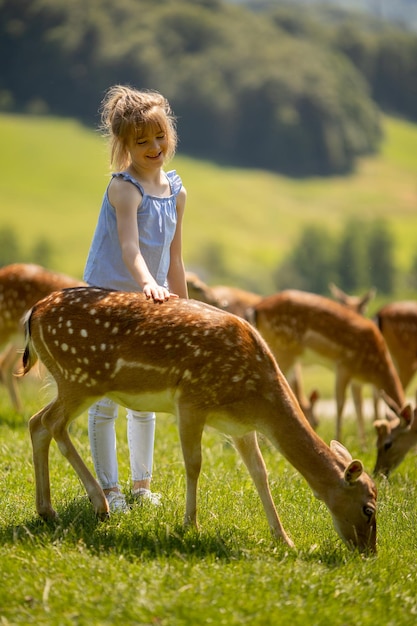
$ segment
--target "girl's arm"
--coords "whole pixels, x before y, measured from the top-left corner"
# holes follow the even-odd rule
[[[183,186],[177,197],[176,207],[177,211],[177,222],[176,231],[170,249],[170,265],[168,273],[168,283],[171,292],[183,298],[188,298],[188,293],[184,266],[182,254],[182,229],[183,217],[185,209],[186,199],[186,191]]]
[[[109,190],[109,198],[116,211],[117,227],[123,260],[127,268],[147,298],[151,297],[156,301],[163,301],[169,299],[170,295],[169,291],[162,286],[158,285],[149,270],[140,250],[139,243],[139,235],[137,223],[137,208],[141,200],[141,195],[139,190],[132,185],[114,179]]]

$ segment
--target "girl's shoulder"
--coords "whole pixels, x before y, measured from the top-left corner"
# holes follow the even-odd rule
[[[126,204],[131,205],[135,204],[137,206],[138,203],[144,195],[144,191],[141,185],[125,172],[113,174],[107,188],[107,196],[111,205],[115,208]]]
[[[127,172],[125,171],[121,171],[123,172],[116,172],[112,173],[110,182],[117,181],[122,181],[131,183],[140,191],[143,196],[144,194],[144,190],[141,184],[132,176]]]

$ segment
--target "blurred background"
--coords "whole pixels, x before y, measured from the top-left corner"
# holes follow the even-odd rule
[[[15,262],[34,262],[81,277],[109,172],[107,146],[98,131],[98,111],[105,89],[117,82],[161,91],[170,101],[178,120],[179,149],[172,165],[180,173],[189,195],[184,227],[184,257],[188,269],[196,272],[208,283],[232,284],[264,295],[289,286],[325,294],[331,281],[352,294],[374,287],[378,290],[374,306],[393,298],[416,297],[417,284],[417,0],[274,1],[180,0],[1,0],[0,5],[0,53],[3,60],[0,75],[0,266]]]

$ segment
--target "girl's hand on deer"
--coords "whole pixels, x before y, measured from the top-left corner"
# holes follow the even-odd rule
[[[153,285],[148,283],[143,286],[143,292],[148,300],[151,298],[156,302],[163,302],[169,300],[170,297],[175,294],[170,294],[169,290],[164,287],[157,285],[158,284]]]

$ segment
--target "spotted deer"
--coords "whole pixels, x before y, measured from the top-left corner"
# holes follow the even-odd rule
[[[289,547],[294,545],[282,526],[271,496],[265,464],[257,440],[256,431],[262,433],[303,476],[317,497],[323,500],[330,511],[337,532],[351,549],[376,552],[376,487],[360,461],[354,459],[341,444],[333,441],[329,447],[312,429],[304,416],[294,395],[265,342],[250,324],[237,316],[197,301],[172,298],[165,303],[157,304],[138,293],[115,292],[94,288],[75,288],[54,293],[35,305],[26,321],[26,342],[22,374],[27,373],[39,357],[57,383],[57,397],[30,419],[29,426],[32,444],[36,484],[36,508],[41,517],[49,520],[57,515],[51,504],[49,470],[49,449],[52,438],[79,476],[99,517],[108,516],[108,506],[102,490],[76,450],[68,432],[69,423],[97,399],[105,395],[120,404],[135,409],[172,413],[177,417],[186,475],[185,525],[197,525],[197,485],[202,461],[201,440],[204,426],[211,426],[230,436],[248,469],[259,494],[273,535]]]
[[[410,385],[417,369],[417,301],[399,301],[386,304],[376,312],[373,318],[386,342],[404,390]],[[417,445],[417,425],[416,412],[409,407],[404,411],[397,405],[388,399],[388,403],[395,416],[386,415],[387,419],[379,419],[378,410],[378,396],[374,393],[374,409],[375,419],[374,424],[377,434],[377,459],[374,472],[389,475],[402,461],[408,452]],[[363,304],[367,297],[349,296],[333,285],[330,288],[335,298],[347,306],[364,314]],[[362,401],[360,385],[355,385],[352,390],[358,417],[360,420]]]
[[[186,276],[189,298],[197,300],[207,303],[246,319],[251,308],[262,300],[262,296],[236,287],[220,285],[214,286],[209,286],[194,273],[188,271]],[[306,417],[315,430],[318,426],[319,421],[315,413],[315,409],[320,393],[316,390],[312,390],[308,397],[305,393],[301,381],[301,374],[299,369],[295,368],[288,378],[291,386]]]
[[[350,295],[345,292],[338,287],[333,283],[329,283],[329,289],[336,301],[338,301],[349,309],[359,313],[365,315],[369,302],[374,298],[376,293],[376,289],[374,288],[369,289],[366,293],[361,296],[354,295]]]
[[[372,288],[362,296],[348,294],[334,284],[330,282],[329,289],[334,298],[350,310],[354,311],[362,315],[366,314],[367,308],[370,301],[375,297],[376,289]],[[364,419],[363,406],[362,385],[354,380],[351,385],[352,397],[358,422],[359,439],[364,447],[366,441],[365,421]],[[379,414],[378,407],[379,394],[374,388],[373,395],[373,402],[374,416],[377,420]]]
[[[265,298],[253,308],[252,321],[270,347],[285,375],[309,350],[316,358],[335,370],[335,391],[337,410],[336,439],[340,440],[342,433],[342,419],[347,387],[353,381],[372,384],[378,391],[383,390],[400,408],[405,406],[404,393],[396,370],[382,335],[372,321],[328,298],[311,293],[294,290],[288,290]]]
[[[189,298],[201,301],[245,318],[248,307],[251,307],[262,299],[261,295],[233,286],[219,285],[209,286],[194,273],[187,272],[186,277]]]
[[[417,370],[417,301],[398,301],[387,304],[378,310],[373,318],[385,340],[397,369],[401,383],[405,390],[409,385]]]
[[[417,445],[417,409],[412,410],[410,406],[401,409],[388,398],[387,401],[395,416],[387,416],[387,419],[376,420],[374,424],[377,434],[377,457],[374,469],[374,474],[383,474],[388,477],[391,472],[400,465],[409,451]]]
[[[6,386],[12,404],[17,411],[22,412],[22,407],[16,377],[14,373],[15,367],[20,357],[19,350],[23,348],[23,328],[22,317],[36,302],[55,290],[85,284],[80,281],[66,275],[50,271],[38,265],[17,263],[0,268],[0,346],[5,347],[0,357],[0,379]]]
[[[409,386],[417,369],[417,302],[411,301],[401,301],[388,304],[381,308],[376,314],[374,318],[386,342],[398,370],[400,379],[405,389]],[[417,445],[417,411],[400,411],[398,405],[392,402],[390,404],[395,416],[393,419],[383,420],[376,420],[374,424],[377,434],[377,459],[374,471],[376,473],[381,472],[388,476],[402,461],[408,452]]]

